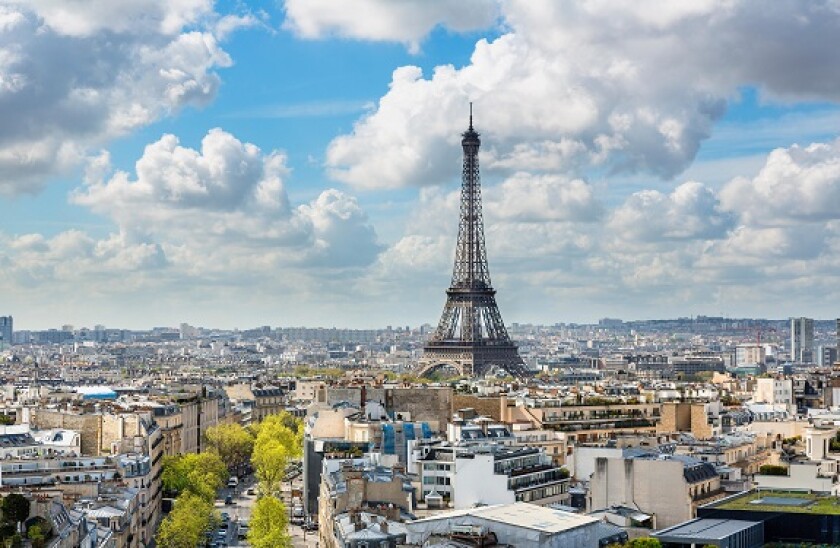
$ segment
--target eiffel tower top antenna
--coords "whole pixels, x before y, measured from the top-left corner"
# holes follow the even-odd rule
[[[473,129],[473,104],[471,101],[469,104],[470,115],[469,120],[469,130],[472,131]]]

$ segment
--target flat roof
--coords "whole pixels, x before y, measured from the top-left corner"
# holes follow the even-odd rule
[[[579,514],[572,513],[523,502],[511,503],[451,511],[415,521],[414,523],[430,522],[447,519],[470,516],[509,525],[526,528],[550,534],[554,534],[599,522],[597,519]]]
[[[709,508],[724,510],[736,510],[770,512],[805,513],[823,515],[840,515],[840,498],[826,494],[772,490],[755,490],[729,497],[705,506]]]
[[[656,538],[670,542],[688,541],[692,539],[713,540],[723,540],[739,532],[747,530],[756,525],[760,524],[760,522],[742,520],[699,518],[676,526],[653,533]]]

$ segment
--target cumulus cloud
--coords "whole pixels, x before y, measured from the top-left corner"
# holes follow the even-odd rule
[[[687,182],[680,185],[671,193],[667,195],[655,190],[647,190],[635,193],[613,211],[606,228],[624,245],[631,243],[643,244],[665,240],[699,240],[724,238],[735,225],[736,217],[730,213],[723,211],[719,200],[713,190],[698,182]]]
[[[187,107],[205,105],[214,97],[221,82],[215,70],[232,64],[211,29],[219,18],[208,0],[180,0],[173,2],[131,0],[127,2],[38,0],[23,2],[5,0],[0,3],[0,120],[0,194],[36,193],[50,176],[81,163],[91,148]]]
[[[786,149],[777,149],[770,153],[758,174],[752,179],[740,177],[730,182],[721,192],[723,203],[729,210],[741,212],[750,223],[765,225],[789,224],[799,222],[816,222],[840,218],[840,138],[828,143],[816,143],[806,146],[794,145]]]
[[[440,26],[458,32],[485,28],[494,22],[498,12],[497,0],[402,0],[398,2],[387,0],[359,0],[352,3],[338,3],[328,0],[285,0],[286,19],[284,26],[302,37],[312,39],[333,35],[355,39],[388,41],[404,43],[414,52],[418,51],[420,40],[434,28]]]
[[[485,194],[488,214],[500,219],[515,220],[523,222],[568,221],[593,222],[599,219],[603,212],[602,204],[595,198],[591,185],[579,179],[570,180],[561,176],[545,174],[535,175],[520,171],[497,186],[489,188]]]
[[[523,0],[504,2],[502,10],[511,31],[491,42],[479,40],[467,66],[438,66],[426,77],[418,66],[395,69],[390,87],[373,111],[360,119],[349,134],[337,137],[327,149],[326,163],[333,178],[360,188],[388,188],[437,184],[448,180],[457,161],[458,133],[465,128],[467,101],[475,101],[477,127],[485,132],[484,166],[494,170],[576,171],[594,167],[609,173],[648,173],[667,179],[686,169],[741,85],[756,85],[767,96],[788,99],[838,99],[840,61],[824,48],[840,31],[840,11],[830,2],[803,3],[790,0],[774,3],[772,10],[753,0],[692,2],[676,5],[666,2],[565,2]]]
[[[344,271],[363,268],[373,262],[381,249],[371,223],[354,198],[338,190],[327,189],[309,203],[290,205],[284,182],[290,175],[285,155],[278,151],[265,153],[253,144],[242,142],[220,128],[208,131],[198,150],[183,146],[170,134],[147,146],[132,174],[113,170],[106,152],[90,160],[84,184],[72,194],[71,201],[113,221],[116,231],[102,238],[74,229],[49,237],[38,234],[15,235],[1,239],[0,258],[9,287],[31,288],[72,283],[89,288],[92,292],[125,295],[135,290],[175,292],[184,285],[227,287],[249,284],[270,285],[279,272],[283,282],[300,291],[317,290],[318,278],[336,284]]]

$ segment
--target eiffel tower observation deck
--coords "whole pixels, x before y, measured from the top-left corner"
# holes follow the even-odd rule
[[[427,375],[435,370],[446,366],[456,369],[463,376],[483,376],[494,366],[503,369],[515,377],[527,377],[529,373],[518,353],[516,344],[511,340],[503,322],[496,301],[489,273],[484,234],[478,154],[480,143],[479,134],[474,130],[471,105],[469,128],[462,135],[462,145],[464,153],[460,202],[460,220],[452,279],[443,313],[435,332],[424,347],[424,355],[420,362],[418,371],[420,375]]]

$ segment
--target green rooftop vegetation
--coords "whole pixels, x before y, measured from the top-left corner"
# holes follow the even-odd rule
[[[716,509],[799,513],[840,515],[840,497],[821,494],[785,491],[775,491],[763,490],[749,493],[712,504]],[[754,503],[753,501],[770,498],[768,497],[786,499],[803,499],[811,502],[807,504],[801,505],[789,504],[778,504]]]

